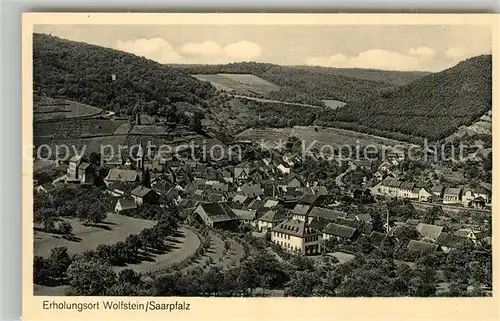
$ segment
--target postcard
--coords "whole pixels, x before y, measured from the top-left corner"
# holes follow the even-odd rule
[[[399,319],[498,320],[500,315],[497,297],[498,244],[493,237],[495,197],[493,179],[493,106],[498,106],[499,15],[486,14],[221,14],[27,13],[23,15],[23,312],[24,320],[166,320],[262,320]]]

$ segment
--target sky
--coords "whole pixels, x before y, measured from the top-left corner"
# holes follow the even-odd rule
[[[346,68],[365,68],[407,71],[438,71],[446,69],[467,58],[481,54],[490,53],[492,44],[490,27],[486,26],[448,25],[444,26],[432,25],[387,25],[383,26],[363,25],[320,25],[316,26],[250,25],[220,26],[212,25],[36,25],[33,32],[49,34],[71,40],[104,46],[136,54],[166,64],[221,64],[233,62],[250,61],[273,63],[283,65],[304,65]]]

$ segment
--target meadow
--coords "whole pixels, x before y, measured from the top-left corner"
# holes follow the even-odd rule
[[[73,101],[65,100],[55,100],[44,96],[40,102],[34,102],[34,112],[33,117],[34,121],[47,121],[63,119],[82,118],[94,116],[98,115],[102,113],[102,109]]]
[[[256,76],[249,74],[197,74],[192,77],[205,81],[209,81],[212,85],[218,89],[233,92],[244,95],[255,93],[255,94],[266,95],[271,92],[279,90],[280,87]]]

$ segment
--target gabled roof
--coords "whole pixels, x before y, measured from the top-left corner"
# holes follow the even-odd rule
[[[372,220],[372,218],[370,214],[356,214],[356,218],[361,221],[367,222],[371,222]]]
[[[287,219],[282,222],[271,230],[278,232],[289,235],[300,237],[304,237],[305,231],[305,222],[301,220],[291,219]]]
[[[355,234],[356,230],[356,228],[354,228],[346,226],[333,223],[329,223],[326,227],[324,231],[325,234],[327,234],[344,238],[350,238]]]
[[[305,193],[299,200],[300,203],[305,204],[313,205],[320,197],[320,195],[316,194],[309,193]]]
[[[445,246],[451,248],[455,248],[470,241],[470,239],[456,235],[450,233],[442,232],[436,240],[435,242],[439,245],[441,246]]]
[[[280,208],[279,209],[271,210],[267,211],[264,215],[259,218],[259,220],[266,222],[276,222],[284,220],[286,217],[286,212],[284,209]]]
[[[297,204],[292,211],[292,214],[302,215],[306,215],[307,213],[311,208],[311,206],[310,205],[298,204]]]
[[[313,193],[320,195],[328,195],[328,190],[325,186],[321,185],[317,186],[315,186],[310,189],[314,192]]]
[[[120,198],[120,199],[117,200],[117,205],[120,204],[121,209],[124,210],[133,209],[137,208],[137,206],[135,202],[133,200]]]
[[[443,186],[439,185],[436,185],[432,187],[431,191],[434,193],[441,193],[443,190]]]
[[[256,199],[254,199],[248,204],[248,208],[254,210],[258,210],[263,207],[264,201],[262,200]]]
[[[415,183],[409,182],[401,182],[400,187],[399,185],[400,189],[407,190],[413,190],[413,189],[415,185]]]
[[[374,231],[370,234],[370,236],[369,237],[372,245],[377,246],[379,246],[387,236],[387,234]]]
[[[212,193],[207,197],[207,201],[212,202],[219,202],[223,201],[224,197],[224,195],[219,193]]]
[[[410,240],[410,241],[407,247],[409,251],[428,252],[435,252],[438,247],[438,245],[436,244],[425,242],[414,240]]]
[[[268,199],[263,206],[267,208],[275,207],[276,206],[279,204],[279,201],[274,199]]]
[[[344,217],[348,214],[347,213],[340,211],[332,209],[325,208],[319,207],[314,207],[311,211],[309,215],[311,217],[319,217],[330,220],[334,220],[340,217]]]
[[[247,202],[248,196],[239,194],[238,194],[234,196],[232,200],[234,202],[244,203],[246,200]]]
[[[432,224],[419,223],[415,228],[420,235],[424,237],[429,237],[433,239],[436,239],[441,233],[443,229],[443,226],[431,225]]]
[[[133,182],[137,180],[138,175],[137,171],[134,170],[124,169],[113,168],[109,170],[108,174],[105,179],[105,180],[110,181],[116,181]]]
[[[444,195],[458,196],[457,197],[460,195],[461,189],[459,188],[453,188],[449,187],[448,189],[447,187],[444,193]]]
[[[133,195],[139,197],[143,197],[147,195],[148,193],[152,192],[156,193],[149,188],[142,186],[137,186],[133,191],[132,189],[131,195]]]
[[[117,190],[122,191],[126,191],[129,187],[127,184],[121,181],[115,181],[108,186],[108,190],[113,191]]]
[[[256,215],[256,211],[245,210],[237,209],[231,209],[235,215],[236,215],[239,220],[243,220],[248,221],[254,220]]]
[[[213,222],[217,222],[233,220],[237,219],[237,217],[233,211],[225,204],[213,203],[205,203],[199,205]]]
[[[261,195],[263,195],[264,192],[260,185],[261,184],[245,184],[240,187],[242,193],[250,197],[255,197]]]
[[[413,227],[415,227],[421,222],[417,219],[409,219],[406,221],[406,225]]]
[[[309,225],[309,227],[320,230],[324,230],[329,223],[332,223],[332,221],[321,217],[317,217],[313,218]]]

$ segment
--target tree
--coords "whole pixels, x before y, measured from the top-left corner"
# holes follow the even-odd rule
[[[63,234],[64,235],[68,235],[72,234],[73,229],[71,223],[70,223],[66,221],[63,221],[59,223],[58,227],[59,233]]]
[[[123,269],[125,270],[121,270],[118,274],[118,283],[127,283],[131,284],[136,285],[141,283],[141,276],[133,270],[129,269]]]
[[[298,271],[295,276],[285,286],[285,296],[304,297],[308,297],[313,296],[317,287],[321,285],[321,279],[316,272]]]
[[[439,217],[443,215],[443,211],[441,207],[435,206],[433,206],[433,207],[427,210],[424,215],[422,219],[422,222],[428,224],[434,224],[434,221],[438,219]]]
[[[382,233],[386,232],[385,231],[384,224],[385,224],[380,213],[377,213],[373,215],[372,226],[374,231]]]
[[[103,296],[107,295],[109,289],[113,287],[116,283],[116,275],[111,265],[104,261],[99,259],[87,260],[80,258],[72,262],[67,271],[67,274],[69,279],[69,283],[73,288],[74,294],[84,296]]]
[[[50,255],[47,260],[48,266],[50,268],[51,274],[54,277],[60,278],[65,276],[66,272],[67,272],[68,268],[72,262],[68,252],[67,247],[63,246],[55,247],[51,250]]]
[[[44,258],[39,256],[35,256],[34,258],[33,265],[33,282],[36,284],[42,284],[40,285],[48,284],[51,279],[51,272],[47,262]]]
[[[189,125],[190,129],[197,133],[202,133],[202,124],[201,122],[204,117],[204,114],[198,111],[194,113],[190,120],[190,124]]]

